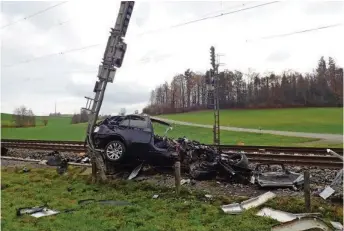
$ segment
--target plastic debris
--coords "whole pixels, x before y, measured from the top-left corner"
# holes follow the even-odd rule
[[[154,195],[153,196],[153,197],[151,198],[156,199],[160,196],[156,194]]]
[[[188,184],[192,181],[189,179],[182,179],[180,182],[181,185]]]
[[[301,217],[303,218],[298,218],[291,221],[286,222],[276,226],[271,227],[271,231],[298,231],[311,230],[313,230],[311,229],[329,231],[334,229],[329,228],[324,221],[316,217]]]
[[[333,189],[329,186],[328,186],[318,195],[321,197],[325,200],[332,195],[335,191],[334,189]]]
[[[339,222],[330,221],[331,225],[337,230],[343,231],[344,229],[343,225]]]
[[[59,211],[47,209],[48,208],[44,208],[42,211],[31,214],[31,216],[38,218],[41,217],[54,215],[59,213]]]
[[[282,211],[278,210],[273,210],[275,209],[264,207],[266,208],[261,209],[256,215],[258,216],[269,217],[276,220],[280,222],[287,222],[295,219],[298,218],[309,216],[315,216],[322,215],[319,213],[305,213],[295,214]]]
[[[139,173],[142,168],[143,164],[142,162],[141,164],[136,167],[131,173],[128,178],[128,180],[130,180],[136,177]]]
[[[242,202],[240,204],[238,203],[234,203],[227,205],[225,205],[221,206],[221,209],[226,213],[233,214],[237,214],[242,212],[251,208],[257,207],[265,203],[276,196],[277,195],[269,191],[257,197],[252,198]]]

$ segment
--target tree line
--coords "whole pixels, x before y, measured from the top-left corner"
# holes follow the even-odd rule
[[[329,57],[327,63],[322,56],[318,62],[316,69],[312,72],[303,74],[292,70],[285,71],[281,74],[270,73],[268,74],[263,74],[252,72],[245,75],[239,71],[233,71],[227,70],[220,72],[218,76],[219,86],[218,90],[219,94],[219,104],[221,109],[236,108],[275,108],[298,107],[339,107],[343,106],[343,68],[338,66],[332,57]],[[144,108],[143,112],[151,115],[160,114],[185,112],[213,108],[212,98],[208,96],[207,83],[211,82],[208,70],[206,73],[194,72],[189,69],[182,74],[174,76],[171,83],[166,82],[161,85],[156,87],[151,93],[149,105]]]

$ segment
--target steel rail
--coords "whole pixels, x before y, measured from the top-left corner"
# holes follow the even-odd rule
[[[307,166],[313,166],[331,168],[343,168],[343,163],[341,159],[335,156],[324,153],[321,155],[307,154],[309,155],[289,154],[281,154],[261,152],[260,153],[249,152],[245,153],[245,154],[251,162],[266,163],[280,163],[292,165]],[[86,152],[86,147],[83,145],[79,145],[75,143],[65,143],[65,144],[57,142],[54,143],[50,141],[39,143],[39,141],[21,142],[17,141],[15,142],[3,142],[1,146],[8,148],[26,149],[41,150],[61,151],[72,152]]]
[[[319,148],[309,147],[294,147],[272,146],[252,146],[232,145],[220,145],[221,150],[225,151],[229,151],[231,150],[236,151],[241,150],[239,151],[260,152],[268,152],[289,153],[304,153],[321,154],[325,154],[328,147]],[[29,140],[9,139],[2,139],[1,144],[5,146],[9,145],[10,142],[12,144],[15,143],[25,144],[23,143],[32,144],[47,144],[62,145],[60,144],[69,145],[77,145],[84,146],[86,142],[78,141],[67,141],[45,140]],[[343,149],[339,148],[330,148],[335,152],[343,156]],[[207,146],[213,146],[212,144]]]

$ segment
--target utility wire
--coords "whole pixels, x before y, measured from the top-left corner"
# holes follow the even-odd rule
[[[100,45],[102,44],[94,44],[92,45],[86,46],[78,48],[76,48],[60,52],[56,53],[53,53],[45,55],[38,57],[23,61],[12,64],[2,66],[4,67],[11,67],[20,64],[27,63],[38,60],[39,59],[45,58],[57,55],[64,55],[68,53],[84,50],[86,50]]]
[[[94,44],[92,45],[91,45],[79,48],[72,49],[65,51],[62,52],[49,54],[45,55],[35,58],[20,62],[8,65],[2,66],[5,67],[11,67],[19,64],[31,62],[40,59],[45,58],[56,55],[65,55],[63,54],[79,51],[89,49],[100,45],[102,44]],[[343,25],[343,23],[336,23],[338,24],[333,24],[331,25],[314,28],[288,33],[276,35],[272,35],[259,38],[262,40],[267,39],[271,39],[281,37],[289,36],[302,33],[305,33],[318,30],[326,29]],[[143,59],[142,58],[139,62],[143,63],[148,62],[151,60],[147,58]],[[260,39],[256,39],[254,40],[246,40],[246,43],[255,41]]]
[[[43,13],[54,8],[59,6],[68,2],[69,1],[65,1],[49,7],[43,10],[37,12],[31,15],[27,16],[23,18],[13,22],[1,27],[0,29],[4,29],[5,28],[13,25],[24,20],[26,20],[33,17]]]
[[[178,24],[167,27],[149,31],[148,32],[144,32],[137,35],[145,35],[143,34],[158,32],[162,30],[165,30],[179,27],[194,23],[210,19],[224,16],[237,13],[248,10],[276,3],[280,2],[278,1],[273,1],[275,2],[264,3],[259,5],[243,8],[241,9],[228,12],[219,14],[212,16],[204,17],[199,19],[193,20]]]
[[[336,24],[335,24],[324,26],[308,29],[303,30],[299,31],[292,32],[283,34],[280,34],[267,36],[252,40],[248,40],[245,42],[251,42],[257,40],[263,40],[276,38],[289,36],[297,34],[305,33],[313,31],[327,29],[340,26],[343,26],[343,23],[338,23]]]

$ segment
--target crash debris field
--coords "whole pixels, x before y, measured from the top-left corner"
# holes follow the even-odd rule
[[[2,142],[5,147],[1,164],[2,184],[2,229],[7,230],[19,230],[23,228],[30,230],[72,230],[76,227],[81,230],[129,230],[283,230],[284,226],[305,224],[311,226],[321,226],[328,230],[343,223],[342,184],[343,169],[338,165],[327,168],[313,163],[308,166],[293,163],[273,164],[270,160],[261,162],[257,161],[256,157],[267,155],[278,155],[288,157],[284,153],[264,151],[253,152],[240,150],[218,150],[213,146],[207,144],[212,144],[212,129],[170,123],[144,115],[128,115],[126,116],[114,116],[98,122],[92,136],[97,148],[104,149],[107,161],[107,174],[110,180],[105,184],[91,184],[90,158],[84,149],[64,151],[35,150],[32,145],[46,145],[71,147],[75,145],[71,141],[83,141],[85,137],[86,124],[70,124],[70,117],[49,117],[49,125],[30,128],[2,128]],[[266,134],[229,131],[221,131],[221,143],[226,144],[286,146],[315,146],[318,139],[294,137]],[[309,171],[310,177],[309,192],[311,196],[311,210],[306,209],[304,194],[305,180],[304,171]],[[181,166],[181,192],[176,194],[177,188],[173,169],[177,160]],[[342,151],[336,148],[338,154],[328,149],[322,149],[328,152],[323,154],[323,159],[337,158],[338,163],[342,163]],[[125,144],[127,139],[132,141],[132,146],[125,152],[127,145],[121,147],[121,141],[112,138],[116,135],[120,134]],[[305,158],[305,154],[318,158],[319,153],[305,153],[299,152],[294,157]],[[315,131],[326,133],[323,127],[328,125],[321,124],[318,128],[312,127],[306,132]],[[159,115],[160,118],[183,120],[172,115]],[[342,144],[328,142],[328,147],[342,148]],[[184,113],[184,122],[193,113]],[[15,142],[23,146],[18,149],[14,146]],[[272,126],[276,126],[276,121],[270,119]],[[6,143],[6,139],[12,139],[13,144]],[[123,126],[127,119],[130,126]],[[2,120],[8,119],[10,115],[5,115]],[[337,121],[329,119],[329,124]],[[197,123],[202,122],[199,116]],[[19,161],[18,157],[27,160]],[[34,160],[31,164],[28,159]]]

